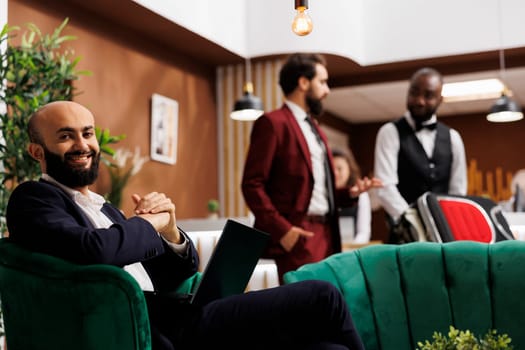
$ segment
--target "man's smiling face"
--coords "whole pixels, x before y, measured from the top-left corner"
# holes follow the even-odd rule
[[[39,139],[37,143],[38,152],[36,158],[41,161],[43,171],[65,185],[79,190],[83,189],[94,182],[98,174],[98,168],[100,156],[100,150],[95,133],[94,118],[90,111],[75,102],[62,101],[48,105],[35,116],[35,124]]]

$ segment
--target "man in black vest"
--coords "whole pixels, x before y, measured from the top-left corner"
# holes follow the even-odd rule
[[[442,75],[433,68],[421,68],[412,75],[407,96],[407,111],[404,116],[397,120],[383,125],[377,134],[375,150],[375,176],[382,179],[384,186],[376,191],[381,204],[387,214],[391,230],[390,243],[399,242],[393,233],[402,215],[424,192],[429,191],[443,193],[466,195],[467,187],[467,178],[465,152],[463,142],[458,132],[437,121],[436,112],[442,100],[441,94],[443,83]]]

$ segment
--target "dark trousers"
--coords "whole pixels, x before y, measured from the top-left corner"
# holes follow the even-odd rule
[[[190,312],[184,310],[178,314],[175,309],[179,306],[172,309],[169,316],[151,318],[154,350],[167,349],[205,349],[216,348],[239,349],[322,349],[364,349],[363,345],[354,325],[346,304],[340,292],[328,282],[316,281],[305,281],[263,290],[250,292],[217,300],[197,310]],[[183,323],[179,320],[181,316],[186,318]]]

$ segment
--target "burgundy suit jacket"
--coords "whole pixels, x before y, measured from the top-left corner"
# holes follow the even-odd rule
[[[265,256],[270,258],[286,253],[279,242],[281,238],[293,226],[301,226],[301,222],[306,214],[311,198],[314,182],[310,153],[307,144],[300,127],[290,109],[285,105],[281,108],[267,113],[256,120],[252,128],[250,145],[245,164],[242,182],[242,190],[245,201],[255,216],[254,227],[271,234],[271,240]],[[335,253],[341,250],[337,213],[330,219]],[[336,191],[336,204],[347,204],[353,202],[347,191]],[[316,126],[327,149],[328,149],[326,137],[320,128]],[[329,175],[334,183],[333,169]],[[330,163],[332,159],[329,151]]]

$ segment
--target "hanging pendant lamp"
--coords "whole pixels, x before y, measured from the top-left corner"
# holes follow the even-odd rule
[[[523,115],[522,110],[520,105],[509,97],[505,91],[501,94],[501,97],[497,99],[495,103],[492,107],[489,114],[487,116],[487,120],[493,122],[506,122],[517,121],[523,119]]]
[[[263,104],[261,99],[253,94],[253,84],[251,81],[251,71],[250,62],[247,58],[245,66],[246,68],[246,82],[243,88],[243,96],[235,102],[232,112],[230,113],[230,117],[235,120],[244,121],[251,121],[255,120],[264,113]]]
[[[295,0],[295,4],[294,7],[297,12],[292,23],[292,30],[296,35],[300,36],[304,36],[309,34],[313,29],[313,23],[310,17],[307,13],[308,5],[308,0]]]
[[[505,85],[501,95],[495,102],[486,118],[491,122],[508,122],[517,121],[523,119],[523,113],[520,105],[515,101],[510,98],[510,91]],[[502,40],[501,17],[501,0],[498,0],[498,15],[500,43],[499,57],[500,63],[500,73],[501,79],[504,83],[505,67],[505,61]]]

